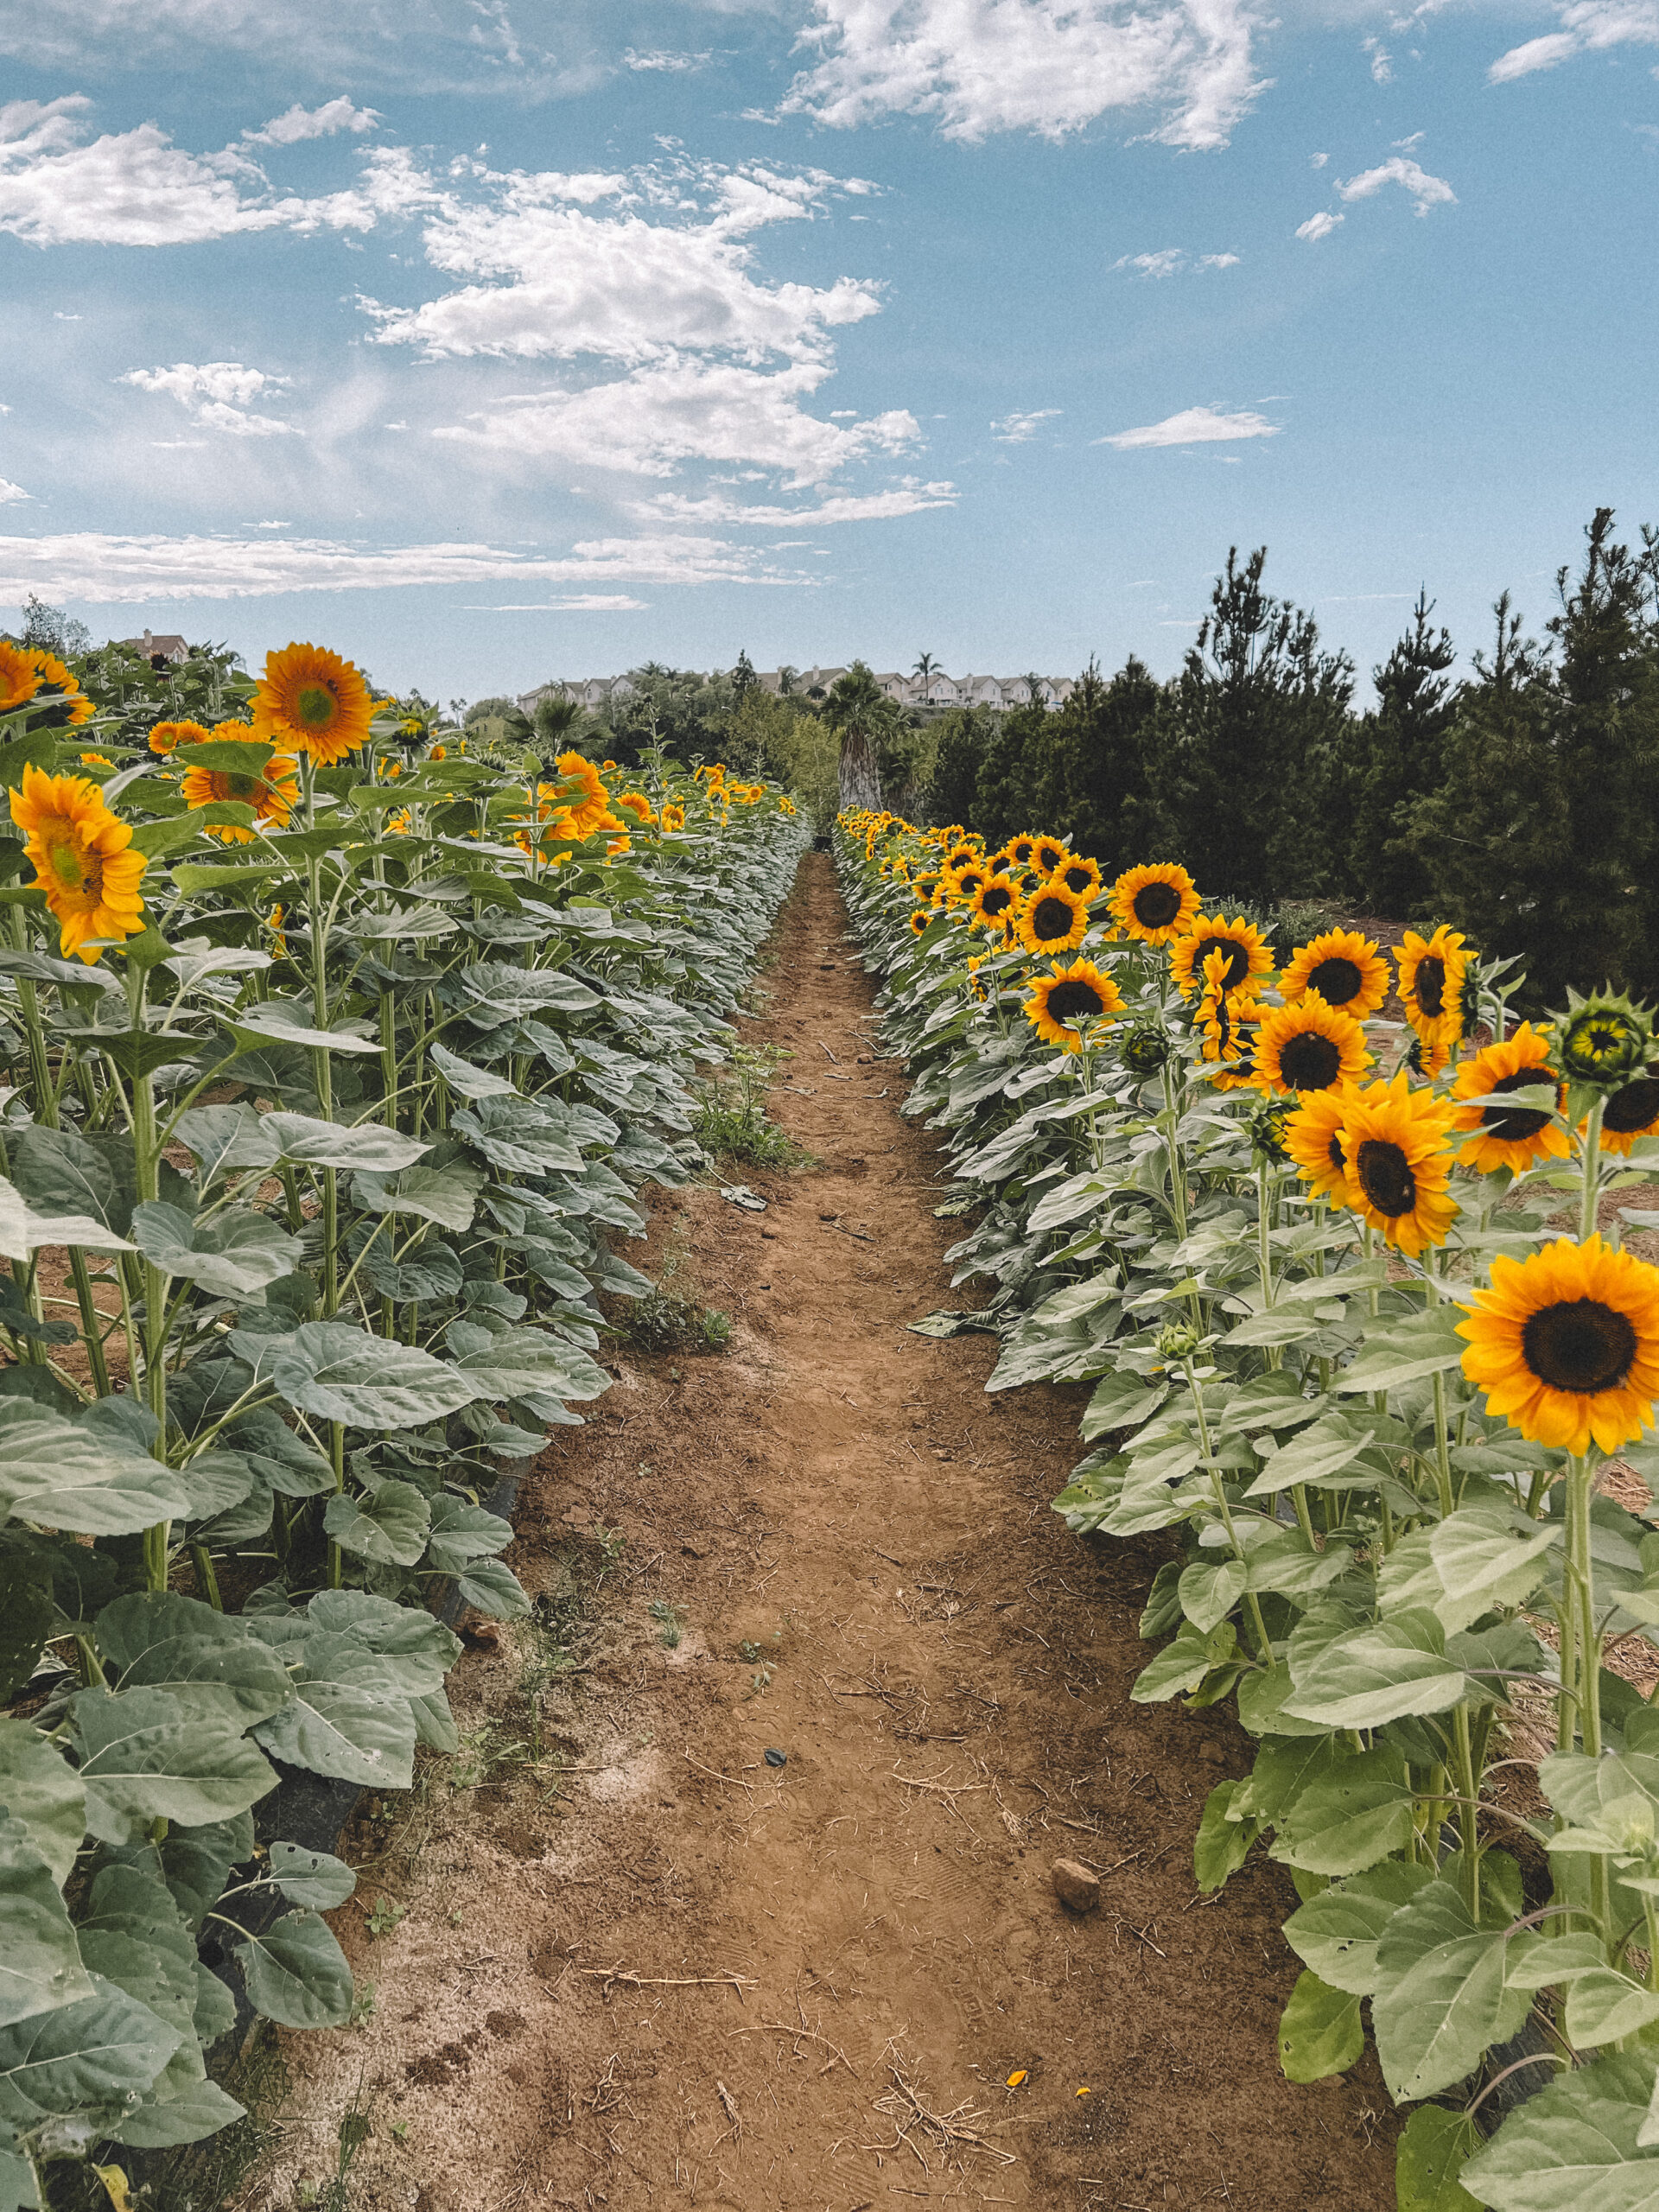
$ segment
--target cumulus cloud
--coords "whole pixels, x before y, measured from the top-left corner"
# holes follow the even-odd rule
[[[1114,270],[1133,270],[1149,278],[1159,279],[1186,272],[1227,269],[1239,264],[1240,257],[1230,252],[1195,256],[1184,248],[1170,248],[1122,257],[1113,265]]]
[[[1330,235],[1345,221],[1345,216],[1340,213],[1319,211],[1296,227],[1295,236],[1311,241],[1318,241]]]
[[[835,127],[850,127],[900,113],[931,118],[946,137],[973,141],[1005,130],[1029,130],[1056,140],[1116,111],[1153,110],[1163,117],[1149,135],[1188,149],[1220,147],[1268,83],[1254,72],[1250,40],[1261,20],[1243,0],[815,0],[815,22],[802,35],[819,59],[794,80],[782,107]]]
[[[231,361],[201,364],[178,363],[168,367],[131,370],[117,380],[143,391],[168,394],[187,408],[199,424],[247,438],[299,434],[295,426],[276,417],[249,411],[251,403],[286,387],[290,380]]]
[[[1207,405],[1188,408],[1158,423],[1103,436],[1094,442],[1123,449],[1174,447],[1277,435],[1281,430],[1259,414],[1249,410],[1224,413]]]
[[[1573,0],[1556,10],[1562,29],[1531,39],[1507,51],[1491,65],[1487,76],[1491,83],[1503,83],[1557,66],[1584,53],[1605,51],[1623,44],[1659,45],[1659,0]]]
[[[999,442],[1018,444],[1030,442],[1046,421],[1058,417],[1063,412],[1056,408],[1031,410],[1014,410],[1004,417],[993,421],[990,425],[991,435]]]
[[[617,583],[798,585],[817,582],[802,572],[777,568],[755,550],[713,537],[664,534],[579,541],[567,556],[545,559],[480,543],[447,543],[371,549],[325,539],[252,540],[205,535],[175,537],[78,532],[27,537],[0,537],[0,603],[22,601],[30,590],[51,599],[111,603],[232,599],[308,590],[340,590],[511,582],[524,585]]]
[[[31,500],[32,495],[17,484],[0,477],[0,505]]]
[[[280,146],[329,137],[344,130],[359,135],[374,128],[380,118],[377,111],[356,107],[350,99],[342,95],[311,111],[298,103],[257,130],[243,134],[247,143]]]
[[[1336,187],[1340,198],[1348,202],[1371,197],[1390,184],[1397,184],[1413,197],[1416,214],[1424,217],[1433,205],[1456,204],[1456,196],[1447,181],[1427,173],[1415,161],[1403,156],[1396,156]]]

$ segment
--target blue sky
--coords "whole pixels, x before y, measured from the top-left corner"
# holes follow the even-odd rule
[[[690,666],[848,660],[907,668],[925,648],[953,673],[1179,663],[1230,543],[1269,545],[1269,575],[1367,669],[1398,632],[1421,582],[1467,653],[1486,639],[1491,601],[1506,586],[1540,628],[1592,507],[1613,504],[1627,531],[1659,515],[1655,215],[1659,196],[1659,0],[1257,8],[1236,0],[0,0],[0,618],[32,588],[109,635],[149,628],[227,639],[251,658],[296,635],[334,645],[389,685],[469,697],[657,658]]]

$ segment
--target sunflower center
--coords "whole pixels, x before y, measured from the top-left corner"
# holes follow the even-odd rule
[[[970,896],[982,885],[983,879],[976,874],[965,873],[959,879],[960,888],[964,894]]]
[[[1345,1172],[1345,1158],[1342,1146],[1340,1131],[1333,1131],[1329,1140],[1327,1149],[1329,1161],[1339,1174]]]
[[[1096,1017],[1104,1012],[1104,1001],[1098,988],[1083,978],[1065,978],[1058,982],[1047,995],[1046,1010],[1055,1020],[1068,1021]]]
[[[1022,868],[1030,861],[1033,849],[1030,841],[1022,841],[1018,842],[1010,848],[1011,855]]]
[[[1427,957],[1420,962],[1415,972],[1414,988],[1418,1005],[1423,1014],[1437,1018],[1444,1012],[1446,980],[1445,961],[1438,957]]]
[[[1416,1201],[1416,1179],[1402,1147],[1384,1140],[1367,1139],[1361,1141],[1355,1158],[1355,1171],[1364,1193],[1377,1211],[1391,1218],[1410,1213]]]
[[[325,729],[335,718],[338,712],[338,701],[331,688],[323,683],[310,683],[302,685],[297,692],[296,702],[299,721],[308,730]]]
[[[1221,938],[1205,938],[1200,940],[1195,950],[1192,965],[1193,975],[1203,976],[1205,962],[1212,953],[1218,951],[1224,957],[1220,987],[1230,992],[1246,979],[1249,972],[1249,961],[1247,949],[1235,939]],[[1172,888],[1170,894],[1173,899],[1176,896]]]
[[[1092,880],[1088,869],[1075,866],[1064,870],[1062,880],[1069,889],[1079,897],[1089,889]]]
[[[1339,1049],[1332,1039],[1317,1032],[1303,1032],[1291,1038],[1280,1052],[1281,1079],[1295,1090],[1319,1090],[1330,1087],[1340,1071],[1341,1057]]]
[[[86,876],[84,857],[78,842],[71,836],[60,835],[50,841],[48,846],[48,857],[54,875],[63,888],[77,892],[83,887]]]
[[[232,799],[251,804],[263,795],[265,788],[261,779],[246,773],[232,772],[222,779],[226,786],[226,796]]]
[[[1651,1073],[1617,1091],[1608,1099],[1604,1112],[1603,1128],[1611,1134],[1631,1135],[1645,1130],[1659,1116],[1659,1080]]]
[[[1588,1395],[1623,1383],[1637,1350],[1637,1332],[1625,1313],[1597,1300],[1585,1298],[1547,1306],[1529,1318],[1522,1331],[1522,1352],[1529,1369],[1540,1381],[1554,1389]]]
[[[1483,1111],[1482,1122],[1496,1138],[1507,1141],[1522,1141],[1533,1137],[1549,1123],[1549,1114],[1525,1108],[1487,1108]],[[1516,1071],[1497,1079],[1491,1087],[1494,1091],[1506,1092],[1548,1082],[1548,1071],[1538,1065]]]
[[[1071,934],[1075,920],[1073,910],[1067,901],[1052,896],[1038,899],[1032,910],[1031,925],[1033,934],[1040,940],[1046,942],[1065,938]]]
[[[1179,913],[1181,903],[1179,894],[1173,885],[1160,880],[1143,884],[1133,896],[1132,909],[1138,923],[1147,929],[1161,929],[1169,926]]]
[[[1058,867],[1064,855],[1060,849],[1052,846],[1044,846],[1037,849],[1034,857],[1037,865],[1051,872]]]
[[[1334,957],[1322,961],[1310,974],[1307,988],[1319,993],[1330,1006],[1340,1007],[1358,994],[1363,983],[1362,971],[1355,962],[1344,957]]]

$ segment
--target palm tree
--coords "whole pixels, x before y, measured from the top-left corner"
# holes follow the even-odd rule
[[[896,712],[866,664],[856,660],[829,691],[823,718],[841,734],[838,770],[839,803],[841,810],[880,808],[881,798],[876,745],[879,736],[893,728]]]
[[[912,673],[923,685],[924,702],[927,700],[932,674],[940,671],[940,664],[929,653],[925,652],[919,655]]]

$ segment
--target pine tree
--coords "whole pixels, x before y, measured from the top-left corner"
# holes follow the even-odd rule
[[[1429,625],[1433,604],[1421,589],[1410,623],[1385,662],[1372,671],[1378,703],[1357,726],[1351,778],[1351,830],[1347,848],[1348,872],[1356,896],[1369,911],[1398,919],[1414,919],[1427,912],[1431,878],[1410,826],[1413,805],[1439,788],[1446,774],[1445,739],[1456,711],[1452,685],[1446,676],[1457,656],[1449,631]]]
[[[977,781],[993,720],[988,709],[950,709],[936,722],[937,750],[927,795],[927,815],[933,825],[977,827]]]
[[[1096,858],[1109,878],[1156,854],[1166,834],[1152,779],[1150,752],[1163,691],[1144,664],[1134,656],[1106,683],[1092,661],[1059,714],[1052,717],[1062,771],[1046,798],[1045,818],[1064,832],[1076,850]]]

